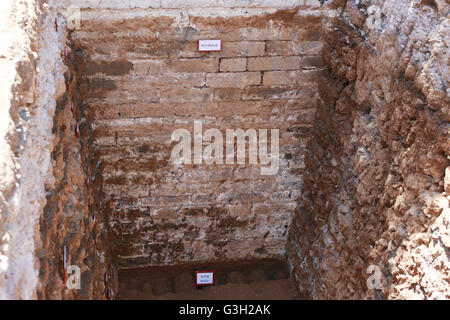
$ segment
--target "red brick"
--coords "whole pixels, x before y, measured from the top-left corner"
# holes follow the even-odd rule
[[[308,88],[298,88],[286,87],[282,88],[278,87],[252,87],[245,90],[242,97],[243,100],[269,100],[292,99],[300,99],[314,95],[315,90]]]
[[[132,105],[122,105],[119,107],[120,111],[120,116],[123,118],[148,117],[154,117],[173,116],[175,113],[174,106],[170,104],[146,103],[139,103]]]
[[[311,72],[306,71],[297,70],[299,71],[279,71],[265,72],[264,75],[263,85],[268,87],[287,86],[293,86],[312,85],[311,80],[313,80],[311,77]]]
[[[167,73],[167,74],[155,75],[149,75],[145,77],[141,77],[130,80],[125,80],[120,84],[119,88],[134,90],[137,88],[142,88],[144,89],[152,87],[154,88],[169,87],[202,87],[205,83],[206,73]]]
[[[265,53],[265,42],[259,41],[242,41],[240,42],[224,42],[223,45],[222,51],[220,55],[223,57],[246,57],[263,56]]]
[[[130,72],[133,67],[133,65],[131,62],[124,60],[120,61],[104,62],[93,62],[87,63],[86,68],[85,66],[84,73],[87,75],[92,75],[101,73],[107,75],[124,75]]]
[[[319,54],[322,48],[322,42],[318,41],[301,42],[287,41],[267,41],[266,53],[270,56],[279,56],[308,55],[312,55]]]
[[[88,111],[89,113],[89,117],[91,117],[97,119],[115,119],[119,118],[119,106],[114,104],[101,104],[99,105],[89,105]]]
[[[174,73],[192,73],[213,72],[217,72],[219,63],[218,59],[205,59],[197,58],[195,59],[165,60],[157,60],[137,61],[134,63],[135,67],[133,73],[137,75],[165,74],[169,72]]]
[[[222,59],[220,63],[220,71],[223,72],[233,72],[246,71],[247,65],[247,59],[245,58],[234,58],[230,59]]]
[[[280,57],[267,57],[249,58],[248,65],[248,71],[260,71],[281,70],[297,70],[300,68],[300,64],[301,58],[296,56],[286,57]]]
[[[218,59],[187,59],[185,60],[170,60],[164,63],[168,70],[174,72],[190,72],[194,73],[203,72],[218,72]]]
[[[162,103],[181,102],[208,102],[212,101],[212,90],[208,88],[166,88],[161,90],[160,95],[160,99]]]
[[[302,68],[322,68],[326,65],[325,64],[322,57],[320,56],[307,56],[302,58],[302,63],[301,61]]]
[[[238,88],[218,88],[214,90],[214,101],[237,101],[241,100],[242,90]]]
[[[208,86],[214,88],[242,88],[253,85],[259,85],[261,82],[261,73],[257,72],[241,72],[237,73],[213,73],[207,74],[206,81]]]

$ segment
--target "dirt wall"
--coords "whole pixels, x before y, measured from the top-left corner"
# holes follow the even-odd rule
[[[80,112],[71,113],[71,104],[77,109],[75,65],[68,61],[74,61],[67,38],[68,34],[60,1],[2,1],[1,35],[2,39],[1,56],[1,123],[0,215],[0,299],[15,299],[106,298],[106,291],[97,284],[105,284],[105,270],[111,274],[110,283],[114,283],[114,272],[108,269],[107,250],[103,245],[106,236],[91,230],[101,225],[103,219],[99,218],[97,224],[91,223],[93,211],[89,212],[89,202],[93,203],[93,210],[99,211],[95,197],[98,191],[89,194],[85,186],[90,168],[95,168],[95,163],[80,157],[81,149],[87,154],[95,155],[89,149],[87,140],[82,128],[80,138],[75,135],[75,128],[82,116]],[[64,245],[67,246],[67,265],[76,264],[81,268],[82,290],[68,290],[64,283],[63,255]],[[107,261],[97,262],[103,254]],[[92,244],[95,238],[100,243],[96,246]]]
[[[1,244],[0,267],[0,299],[30,299],[35,297],[35,288],[38,282],[38,262],[35,257],[35,251],[39,244],[38,220],[45,204],[45,186],[52,183],[50,152],[53,144],[51,130],[56,101],[64,92],[63,66],[59,54],[66,34],[63,29],[52,31],[58,6],[57,2],[35,1],[2,1],[2,48],[1,61],[2,67],[1,122],[1,132],[0,213],[0,238]],[[39,28],[43,33],[38,33]]]
[[[445,14],[449,8],[444,2],[380,1],[348,1],[341,17],[324,26],[324,59],[330,67],[330,72],[321,85],[322,104],[316,118],[314,139],[310,140],[306,165],[308,175],[305,179],[307,187],[290,235],[290,262],[299,282],[299,288],[313,299],[383,298],[396,299],[448,299],[450,290],[449,277],[449,206],[448,202],[449,128],[448,67],[445,62],[448,55],[448,27]],[[367,10],[370,5],[377,5],[381,11],[379,28],[368,28]]]

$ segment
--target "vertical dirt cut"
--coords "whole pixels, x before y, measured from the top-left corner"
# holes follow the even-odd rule
[[[117,280],[116,269],[111,260],[109,220],[103,209],[103,184],[100,169],[99,153],[93,143],[92,131],[89,130],[88,116],[83,102],[80,98],[80,77],[86,65],[82,51],[71,43],[69,39],[62,53],[62,58],[67,68],[65,75],[66,91],[62,98],[57,101],[52,132],[55,137],[55,147],[52,152],[54,186],[46,189],[47,202],[40,220],[40,228],[42,247],[38,253],[40,262],[40,279],[42,284],[37,293],[39,299],[92,299],[113,298]],[[66,290],[64,280],[68,281],[68,276],[64,277],[64,246],[66,250],[66,267],[73,265],[80,268],[81,282],[81,290]]]
[[[444,66],[448,56],[448,27],[443,26],[449,6],[442,1],[415,2],[411,1],[347,1],[341,16],[326,23],[323,30],[324,60],[330,68],[320,84],[320,104],[315,117],[313,139],[309,140],[306,157],[305,192],[292,226],[289,243],[289,263],[304,295],[316,299],[448,299],[450,294],[449,225],[450,106],[448,92],[448,66]],[[371,28],[366,19],[370,5],[377,5],[380,10],[380,22],[377,28]]]

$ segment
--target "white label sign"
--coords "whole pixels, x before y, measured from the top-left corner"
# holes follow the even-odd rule
[[[198,43],[198,50],[201,51],[221,51],[222,47],[221,46],[221,40],[199,40]]]
[[[196,285],[213,285],[214,283],[214,272],[196,272]]]

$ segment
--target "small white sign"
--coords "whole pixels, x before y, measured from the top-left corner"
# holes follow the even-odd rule
[[[214,285],[215,282],[214,271],[197,271],[195,274],[196,285]]]
[[[198,43],[198,50],[202,52],[215,51],[221,51],[222,48],[221,44],[221,40],[199,40]]]

